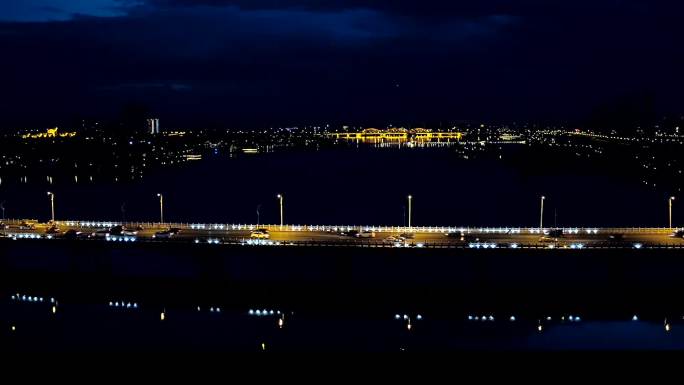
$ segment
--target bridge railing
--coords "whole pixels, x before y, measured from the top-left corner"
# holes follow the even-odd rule
[[[212,238],[182,238],[158,240],[160,239],[114,236],[97,239],[83,239],[78,242],[134,244],[141,242],[147,243],[170,244],[194,244],[198,246],[215,247],[221,245],[228,245],[246,247],[341,247],[368,248],[394,248],[437,249],[467,249],[476,252],[498,249],[514,250],[519,249],[524,249],[569,251],[623,249],[675,249],[680,250],[684,249],[684,244],[680,243],[633,244],[629,243],[601,243],[597,244],[553,246],[534,243],[465,243],[443,242],[394,242],[390,243],[377,240],[344,240],[322,241],[313,239],[309,240],[278,241],[268,240],[258,240],[242,237],[223,237],[219,235]],[[14,240],[35,241],[64,241],[63,238],[33,233],[15,233],[4,236]]]
[[[237,231],[246,231],[260,229],[265,229],[271,231],[297,231],[335,232],[357,230],[392,233],[442,233],[485,234],[535,234],[539,235],[554,229],[562,230],[565,235],[627,233],[670,233],[677,228],[659,227],[610,227],[606,228],[596,227],[547,227],[543,228],[535,227],[479,227],[457,226],[410,226],[368,225],[326,225],[264,224],[208,223],[194,223],[172,222],[165,223],[153,222],[130,222],[108,221],[78,220],[61,220],[56,222],[61,225],[100,228],[106,228],[121,225],[130,227],[157,228],[176,228],[192,230]],[[6,223],[13,224],[20,223],[26,220],[6,220]]]

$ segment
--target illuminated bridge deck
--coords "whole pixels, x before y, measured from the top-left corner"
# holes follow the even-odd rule
[[[667,228],[611,228],[577,227],[562,228],[562,235],[557,237],[545,235],[550,229],[518,227],[442,227],[355,226],[291,225],[216,224],[192,223],[126,223],[106,221],[69,220],[57,222],[60,232],[48,234],[48,224],[22,220],[6,220],[7,228],[0,232],[7,239],[17,240],[34,239],[56,240],[65,238],[64,233],[69,230],[83,232],[82,236],[77,238],[85,241],[134,242],[179,242],[216,245],[275,246],[355,247],[376,248],[406,247],[425,248],[512,249],[562,249],[575,250],[605,248],[614,249],[631,248],[684,248],[684,239],[672,236],[674,230]],[[108,234],[104,231],[120,224],[130,229],[143,228],[135,234],[122,235]],[[172,228],[180,229],[179,233],[169,238],[161,239],[154,234]],[[374,233],[374,237],[355,237],[342,234],[350,231],[365,231]],[[266,229],[269,233],[269,239],[252,238],[252,231],[257,229]],[[36,228],[30,229],[20,226],[24,222],[33,222]],[[402,241],[394,238],[409,234]],[[101,231],[98,237],[91,236],[97,231]]]

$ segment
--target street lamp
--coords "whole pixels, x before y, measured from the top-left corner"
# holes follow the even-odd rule
[[[50,198],[51,204],[51,219],[53,223],[55,222],[55,218],[54,199],[54,193],[50,192],[47,192],[47,194]]]
[[[672,195],[668,200],[669,206],[669,228],[672,228],[672,203],[675,199],[674,195],[673,197]]]
[[[540,203],[541,203],[540,208],[540,223],[539,227],[541,232],[543,229],[543,216],[544,204],[545,196],[541,196]]]
[[[409,230],[411,227],[412,207],[412,196],[410,195],[408,195],[408,224]]]
[[[277,197],[279,199],[280,211],[280,223],[281,229],[284,224],[283,204],[283,200],[284,198],[282,194],[278,194]]]
[[[163,196],[160,192],[156,195],[159,197],[160,209],[160,223],[162,224],[164,223],[163,208]]]

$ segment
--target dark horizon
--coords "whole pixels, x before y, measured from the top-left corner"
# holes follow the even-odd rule
[[[500,0],[444,2],[383,1],[370,3],[355,1],[317,3],[305,0],[269,1],[213,0],[103,0],[88,2],[65,0],[31,0],[16,4],[0,4],[0,68],[4,91],[0,100],[0,129],[55,126],[85,118],[116,121],[127,104],[141,104],[167,127],[261,127],[319,122],[355,125],[417,125],[458,120],[563,122],[574,125],[641,124],[684,114],[681,37],[678,20],[684,5],[641,0],[605,1],[558,1],[552,5],[534,0],[512,2]]]

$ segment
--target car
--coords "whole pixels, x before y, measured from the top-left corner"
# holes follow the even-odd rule
[[[365,231],[365,230],[357,233],[356,236],[358,238],[374,238],[375,236],[375,232],[371,231]]]
[[[558,238],[563,236],[563,229],[549,229],[551,230],[546,230],[544,231],[544,235],[552,238]]]
[[[670,237],[679,238],[683,238],[684,236],[684,229],[680,229],[675,231],[669,235]]]
[[[404,237],[400,236],[390,236],[386,238],[385,237],[384,241],[390,243],[403,243],[407,240]]]
[[[416,234],[410,233],[403,233],[399,236],[405,239],[414,239],[415,235]]]
[[[358,237],[359,231],[357,230],[349,230],[347,231],[342,231],[339,233],[341,236]]]
[[[110,234],[109,230],[98,230],[98,231],[91,233],[90,237],[99,239],[102,238],[106,238],[110,236]]]
[[[89,234],[78,231],[74,229],[70,229],[63,233],[62,237],[66,239],[72,239],[85,238],[89,236]]]
[[[0,222],[0,230],[5,230],[9,228],[10,227],[6,224],[2,222]]]
[[[168,239],[174,236],[175,234],[174,232],[167,230],[165,231],[159,231],[154,233],[156,234],[153,234],[152,238],[157,239]]]
[[[552,242],[556,242],[557,240],[557,238],[552,237],[548,235],[544,235],[540,237],[538,241],[543,243]]]
[[[620,241],[624,239],[624,234],[620,233],[613,233],[608,236],[608,239],[611,241]]]
[[[46,229],[46,234],[56,234],[61,233],[61,231],[57,225],[55,224],[52,225]]]
[[[34,230],[35,228],[35,224],[23,221],[19,226],[19,229],[24,230]]]
[[[250,235],[251,238],[262,239],[268,239],[270,238],[270,234],[268,230],[264,229],[258,229],[251,232]]]
[[[457,239],[461,241],[468,242],[479,242],[479,238],[477,237],[472,236],[472,235],[459,232],[454,232],[445,234],[448,238],[452,238]]]
[[[110,234],[115,235],[121,235],[124,229],[124,227],[120,225],[116,225],[118,226],[114,226],[109,229]]]
[[[181,233],[182,230],[179,228],[170,228],[168,231],[171,233],[173,233],[173,235],[177,235],[177,234]]]
[[[119,226],[115,226],[110,229],[110,234],[113,235],[133,236],[137,236],[138,231],[129,229],[128,228],[124,226],[118,225]]]

